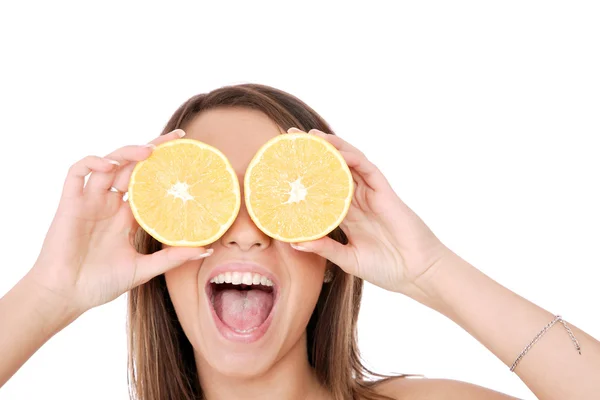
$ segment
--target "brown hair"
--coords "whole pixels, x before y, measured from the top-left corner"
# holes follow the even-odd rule
[[[167,290],[163,274],[130,291],[128,298],[128,330],[130,395],[132,399],[147,400],[161,400],[165,399],[188,400],[203,398],[191,344],[185,335],[179,322]],[[335,399],[390,399],[376,393],[373,387],[374,382],[370,377],[387,377],[372,372],[362,364],[358,348],[356,326],[362,293],[363,280],[343,272],[338,266],[328,263],[334,273],[332,282],[324,286],[307,327],[307,346],[309,363],[314,369],[319,380],[333,395]],[[332,129],[313,109],[297,98],[283,91],[255,83],[223,87],[206,94],[196,95],[181,105],[168,122],[162,134],[184,126],[202,111],[219,107],[244,107],[258,110],[266,114],[284,130],[295,127],[305,131],[315,128],[333,135]],[[162,245],[140,228],[136,236],[136,248],[140,253],[147,254],[160,250]],[[347,236],[338,228],[328,235],[340,243],[347,244]]]

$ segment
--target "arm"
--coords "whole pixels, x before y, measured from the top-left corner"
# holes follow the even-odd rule
[[[128,182],[134,163],[145,159],[151,154],[152,146],[127,146],[110,153],[106,159],[90,155],[72,166],[66,179],[58,209],[47,234],[35,265],[23,279],[0,300],[0,387],[50,338],[89,309],[107,303],[133,288],[189,260],[211,255],[203,248],[170,247],[147,255],[139,254],[133,244],[132,235],[139,228],[128,206],[123,203],[121,194],[108,190],[107,185]],[[182,136],[182,130],[177,130],[153,140],[152,144],[156,145]],[[88,183],[84,183],[84,178],[89,175]]]
[[[77,313],[67,307],[67,302],[60,301],[38,285],[27,275],[3,297],[0,300],[0,352],[2,359],[0,366],[0,388],[4,385],[12,376],[36,351],[54,335],[67,326],[78,317]]]
[[[308,131],[325,139],[338,149],[351,169],[356,185],[350,210],[340,226],[348,238],[348,245],[343,245],[328,237],[293,245],[297,250],[313,252],[333,262],[346,272],[387,290],[404,294],[441,313],[461,326],[510,367],[525,346],[553,319],[554,315],[501,286],[455,254],[442,243],[417,214],[400,199],[381,172],[363,153],[339,137],[314,130]],[[600,391],[600,343],[584,332],[569,324],[581,347],[582,356],[578,353],[564,327],[559,323],[550,329],[524,357],[515,371],[528,387],[542,400],[593,399]]]
[[[421,303],[435,309],[455,322],[468,332],[510,367],[523,349],[554,318],[553,314],[534,304],[499,284],[468,263],[453,252],[449,252],[447,256],[442,258],[415,282],[425,295],[416,299]],[[544,400],[591,399],[600,393],[600,343],[588,334],[567,322],[581,348],[580,355],[564,327],[559,323],[551,327],[521,360],[514,371],[539,398]]]

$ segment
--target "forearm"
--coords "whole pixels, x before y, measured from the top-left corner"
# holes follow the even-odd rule
[[[39,348],[55,334],[65,327],[76,318],[77,314],[69,310],[66,302],[57,301],[43,288],[37,285],[30,277],[26,276],[4,296],[0,300],[0,361],[0,388],[4,385],[10,378]]]
[[[478,270],[454,253],[450,254],[419,279],[418,286],[425,295],[420,301],[450,318],[473,336],[510,367],[526,345],[553,319],[554,315],[502,286]],[[581,356],[562,324],[556,322],[526,354],[514,371],[541,400],[559,399],[563,400],[592,398],[600,392],[600,342],[568,322],[568,316],[564,316],[581,348]]]

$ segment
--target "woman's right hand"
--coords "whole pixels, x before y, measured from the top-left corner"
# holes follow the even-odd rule
[[[138,254],[133,244],[135,233],[139,226],[133,216],[128,202],[123,200],[135,163],[149,157],[155,145],[182,137],[185,133],[181,130],[176,130],[153,140],[150,145],[123,147],[104,157],[88,156],[76,163],[69,169],[57,211],[44,241],[39,257],[27,277],[34,281],[35,285],[75,313],[80,314],[94,307],[108,302],[135,287],[170,269],[178,266],[189,260],[207,257],[211,252],[203,248],[169,247],[150,255]],[[118,189],[122,193],[111,191],[111,187]],[[88,181],[84,184],[86,175],[90,174]]]

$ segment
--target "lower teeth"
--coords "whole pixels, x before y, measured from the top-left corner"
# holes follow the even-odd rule
[[[233,328],[231,329],[233,330],[237,333],[249,333],[257,329],[257,327],[253,327],[255,328],[251,328],[246,330],[240,330]]]

